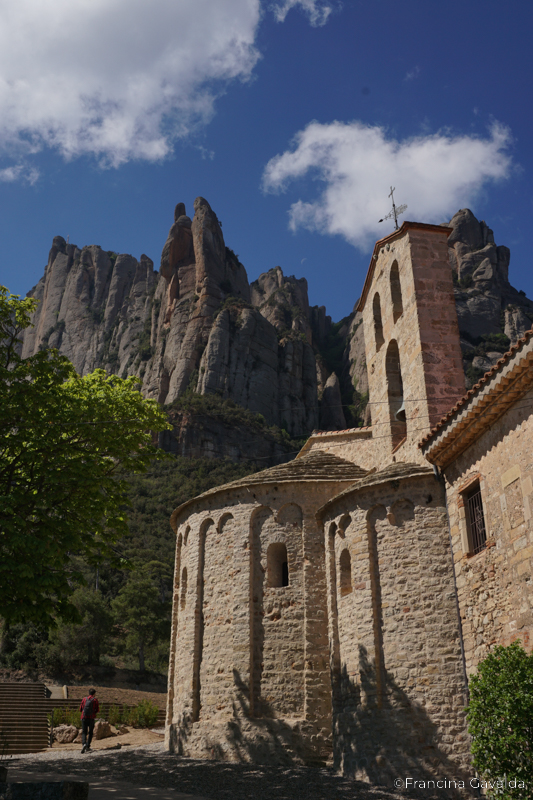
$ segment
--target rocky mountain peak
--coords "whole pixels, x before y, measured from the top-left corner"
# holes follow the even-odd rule
[[[294,276],[284,276],[282,268],[278,266],[262,274],[250,285],[251,297],[251,302],[270,323],[274,326],[281,336],[295,335],[302,334],[309,343],[313,343],[310,308],[308,298],[308,284],[305,278],[298,279]]]
[[[484,221],[478,221],[470,209],[461,209],[450,221],[452,232],[448,240],[450,263],[454,280],[454,287],[465,369],[468,385],[477,381],[526,330],[531,329],[533,322],[533,302],[509,283],[510,249],[503,245],[496,245],[493,232]]]

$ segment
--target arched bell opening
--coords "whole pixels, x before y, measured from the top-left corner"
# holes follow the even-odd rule
[[[378,352],[384,343],[383,327],[381,311],[381,306],[379,293],[375,293],[373,301],[373,311],[374,327],[376,351]]]
[[[395,450],[405,439],[407,435],[407,429],[406,414],[403,382],[402,378],[398,345],[396,341],[392,340],[389,344],[386,356],[386,372],[390,422],[391,426],[392,444],[392,449]]]
[[[395,260],[391,268],[390,277],[390,283],[393,317],[394,323],[403,314],[403,306],[401,286],[399,272],[398,262]]]

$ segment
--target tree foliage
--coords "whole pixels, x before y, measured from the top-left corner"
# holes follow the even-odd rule
[[[494,783],[499,780],[504,782],[504,788],[493,792],[488,788],[490,794],[505,798],[528,798],[532,797],[533,755],[533,654],[528,655],[518,641],[507,647],[499,646],[479,664],[477,673],[470,681],[470,700],[468,710],[469,731],[472,737],[473,764],[485,780]],[[512,782],[525,784],[525,788],[513,786]]]
[[[118,593],[117,597],[113,600],[112,605],[116,620],[121,629],[121,638],[126,653],[137,656],[139,660],[139,669],[142,673],[145,669],[145,658],[146,648],[162,636],[168,641],[170,630],[170,598],[168,602],[162,601],[156,585],[146,570],[142,572],[134,572]]]
[[[19,299],[0,286],[0,615],[9,622],[28,621],[50,625],[57,617],[79,621],[79,613],[70,598],[77,585],[83,582],[82,572],[77,568],[74,556],[81,555],[89,562],[113,556],[113,546],[128,530],[125,507],[128,485],[123,473],[143,472],[155,458],[164,456],[152,444],[152,432],[168,428],[166,417],[154,401],[145,400],[137,390],[135,378],[121,379],[99,370],[87,376],[79,377],[70,362],[53,350],[44,350],[24,360],[17,351],[19,333],[30,324],[29,317],[36,304],[32,298]]]
[[[79,587],[73,594],[71,600],[78,610],[81,619],[79,623],[68,623],[53,628],[50,632],[52,651],[61,665],[78,665],[82,664],[99,665],[101,654],[106,652],[113,625],[113,618],[108,604],[99,592],[87,587]]]

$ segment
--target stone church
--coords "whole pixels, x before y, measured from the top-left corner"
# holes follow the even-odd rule
[[[364,322],[372,426],[313,434],[295,460],[209,491],[177,508],[171,517],[177,540],[166,739],[169,750],[188,756],[270,763],[333,764],[345,774],[383,784],[409,770],[418,777],[458,777],[469,765],[469,742],[465,717],[469,675],[494,645],[520,638],[529,650],[533,621],[532,557],[533,553],[533,331],[527,334],[467,393],[466,389],[445,226],[408,222],[376,244],[358,307]]]

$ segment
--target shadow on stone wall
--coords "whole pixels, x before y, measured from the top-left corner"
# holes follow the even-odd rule
[[[170,733],[170,750],[181,755],[218,760],[287,766],[301,765],[324,766],[331,756],[331,742],[317,735],[317,726],[304,719],[276,719],[274,710],[263,698],[261,703],[262,717],[250,717],[249,698],[249,687],[242,680],[238,671],[234,669],[235,699],[233,703],[233,717],[218,721],[212,720],[193,724],[190,718],[183,718],[178,725],[173,726]]]
[[[338,675],[336,696],[341,698],[341,707],[334,707],[333,767],[348,777],[394,790],[394,779],[411,777],[419,782],[439,779],[470,780],[441,747],[437,727],[422,707],[412,701],[389,674],[385,672],[385,688],[380,708],[377,701],[376,671],[363,646],[359,650],[360,684],[355,684],[345,669]],[[182,719],[181,724],[173,729],[170,739],[172,751],[193,758],[285,766],[307,765],[324,767],[331,757],[331,739],[327,731],[319,731],[311,721],[249,717],[249,687],[242,681],[238,672],[234,669],[235,699],[233,706],[233,718],[192,724],[190,719]],[[453,795],[453,791],[443,789],[438,791],[441,797]],[[265,703],[266,713],[273,713]],[[410,794],[417,794],[416,790],[410,789]],[[429,791],[421,790],[427,798]]]
[[[366,649],[362,645],[359,649],[359,671],[361,683],[357,686],[344,668],[337,678],[338,688],[336,695],[341,697],[341,706],[333,709],[333,740],[334,766],[346,776],[393,788],[395,779],[410,777],[422,782],[439,778],[466,780],[466,776],[457,762],[452,761],[440,745],[438,729],[423,707],[412,701],[388,672],[384,671],[384,690],[379,708],[375,665],[369,660]]]

